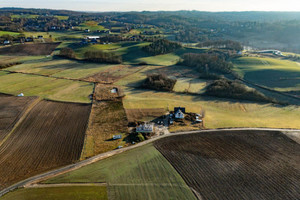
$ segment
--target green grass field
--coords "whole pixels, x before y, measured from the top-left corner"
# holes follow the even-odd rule
[[[102,26],[97,24],[99,23],[95,21],[85,21],[87,22],[81,24],[76,28],[80,28],[84,30],[85,29],[89,29],[91,31],[101,30],[105,30],[106,29]]]
[[[24,14],[22,15],[11,15],[11,18],[19,19],[20,18],[25,18],[30,19],[39,17],[39,15]]]
[[[75,61],[66,59],[54,59],[51,57],[45,57],[38,60],[30,60],[20,65],[18,65],[5,69],[14,72],[30,73],[44,75],[49,75],[55,77],[71,78],[74,79],[84,78],[102,71],[114,66],[115,65],[103,64],[91,63]]]
[[[259,127],[282,128],[300,128],[299,120],[300,118],[300,106],[281,106],[269,104],[263,104],[250,102],[229,100],[227,99],[221,99],[196,95],[181,94],[143,90],[127,87],[125,87],[125,92],[126,96],[123,102],[125,109],[150,108],[162,108],[171,110],[175,107],[181,106],[182,107],[186,107],[187,112],[194,112],[199,113],[203,107],[206,113],[204,120],[204,124],[206,128],[244,127]]]
[[[155,148],[151,143],[142,147],[125,152],[84,167],[74,171],[58,176],[44,182],[47,183],[78,183],[101,182],[106,182],[108,185],[108,195],[109,199],[119,199],[123,200],[142,199],[174,199],[183,200],[196,199],[191,191],[180,176],[170,164]]]
[[[205,92],[205,88],[207,84],[207,81],[199,79],[187,78],[178,78],[173,90],[176,92],[183,92],[197,94],[201,94]]]
[[[9,74],[5,73],[0,76],[0,92],[10,94],[17,95],[23,92],[25,96],[39,96],[43,98],[60,101],[90,103],[89,95],[93,92],[93,84],[84,82],[68,80],[52,78],[35,75],[29,75],[17,73],[13,73]]]
[[[270,58],[247,57],[243,57],[238,59],[234,60],[234,70],[246,80],[280,91],[300,91],[300,64],[296,62],[285,60]]]
[[[4,31],[0,31],[0,36],[6,35],[17,36],[22,33],[16,32]]]
[[[96,200],[106,200],[108,199],[107,194],[107,188],[104,186],[69,186],[65,187],[59,187],[37,188],[31,188],[19,189],[13,192],[9,193],[1,198],[1,200],[35,200],[39,199],[44,200]]]

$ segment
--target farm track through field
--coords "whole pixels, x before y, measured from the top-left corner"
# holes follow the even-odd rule
[[[182,135],[186,135],[200,133],[220,132],[229,131],[242,131],[246,130],[257,131],[277,131],[292,132],[296,132],[300,133],[300,130],[292,129],[281,129],[259,128],[236,128],[230,129],[226,128],[228,129],[222,129],[206,130],[196,131],[182,132],[170,134],[150,139],[144,142],[139,143],[133,146],[130,146],[125,148],[112,151],[104,153],[98,155],[71,165],[66,166],[55,170],[49,171],[45,173],[35,176],[29,178],[13,185],[4,189],[0,192],[0,196],[1,196],[9,192],[18,188],[27,187],[33,184],[36,184],[44,180],[75,170],[98,161],[112,156],[144,145],[155,141],[164,138]]]
[[[36,104],[29,112],[0,147],[0,188],[2,189],[19,181],[37,174],[53,169],[67,165],[78,160],[83,146],[85,132],[87,125],[87,121],[90,110],[90,104],[62,103],[42,100]]]

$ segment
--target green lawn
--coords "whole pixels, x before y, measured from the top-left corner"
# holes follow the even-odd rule
[[[207,84],[207,81],[199,79],[187,78],[178,78],[173,90],[176,92],[186,92],[196,94],[201,94],[205,92],[205,88]]]
[[[73,79],[84,78],[107,69],[115,65],[82,62],[65,59],[53,59],[52,57],[46,58],[45,57],[38,60],[29,61],[22,63],[24,64],[14,66],[6,69],[7,70],[14,72],[32,73],[36,74],[45,75],[50,75],[54,77],[73,78]]]
[[[24,14],[22,15],[11,15],[11,18],[17,18],[15,19],[24,18],[30,19],[39,17],[39,15]]]
[[[16,32],[4,31],[0,31],[0,36],[5,35],[17,36],[22,33]]]
[[[239,74],[245,79],[258,84],[280,91],[291,91],[293,90],[300,91],[300,63],[295,62],[287,60],[276,59],[272,58],[245,57],[234,60],[234,70]]]
[[[69,18],[69,16],[63,16],[55,15],[54,17],[60,20],[68,20]]]
[[[13,73],[11,74],[5,74],[1,76],[0,83],[0,92],[10,94],[16,95],[22,93],[26,96],[40,96],[44,98],[61,101],[73,102],[90,103],[90,100],[88,96],[92,93],[93,89],[93,84],[84,82],[58,79],[46,77],[35,75],[28,75],[17,73]]]
[[[38,188],[31,188],[19,189],[10,193],[9,193],[1,198],[1,200],[39,200],[37,199],[44,200],[99,200],[106,200],[108,199],[107,194],[107,188],[104,186],[69,186],[65,187],[60,187]]]
[[[88,29],[91,31],[101,30],[105,30],[106,29],[102,26],[97,24],[99,23],[95,21],[87,21],[83,23],[78,26],[77,28]]]
[[[47,183],[77,183],[100,182],[107,182],[108,186],[108,195],[110,199],[132,200],[133,199],[174,199],[182,200],[195,199],[194,195],[177,172],[170,164],[155,148],[151,143],[142,147],[125,152],[84,167],[79,169],[51,179],[44,182]]]

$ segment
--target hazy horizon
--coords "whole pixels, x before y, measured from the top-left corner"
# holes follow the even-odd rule
[[[147,0],[127,0],[125,1],[119,0],[54,0],[50,1],[36,0],[0,0],[0,7],[9,7],[32,8],[62,9],[66,10],[99,12],[112,11],[166,11],[191,10],[217,12],[240,11],[293,11],[300,12],[300,6],[297,0],[287,0],[283,2],[275,2],[271,0],[243,0],[245,1],[236,0],[167,0],[162,1],[156,0],[149,1]]]

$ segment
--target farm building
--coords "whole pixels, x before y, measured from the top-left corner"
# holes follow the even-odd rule
[[[8,40],[6,40],[2,43],[5,45],[9,45],[10,43],[10,41]]]
[[[154,131],[154,124],[152,123],[148,124],[150,123],[146,123],[141,125],[140,125],[136,128],[136,132],[139,133],[153,133]]]
[[[185,112],[185,108],[183,107],[184,108],[180,107],[175,107],[174,109],[174,113],[175,119],[184,119]]]
[[[113,135],[113,140],[122,139],[122,135]]]

